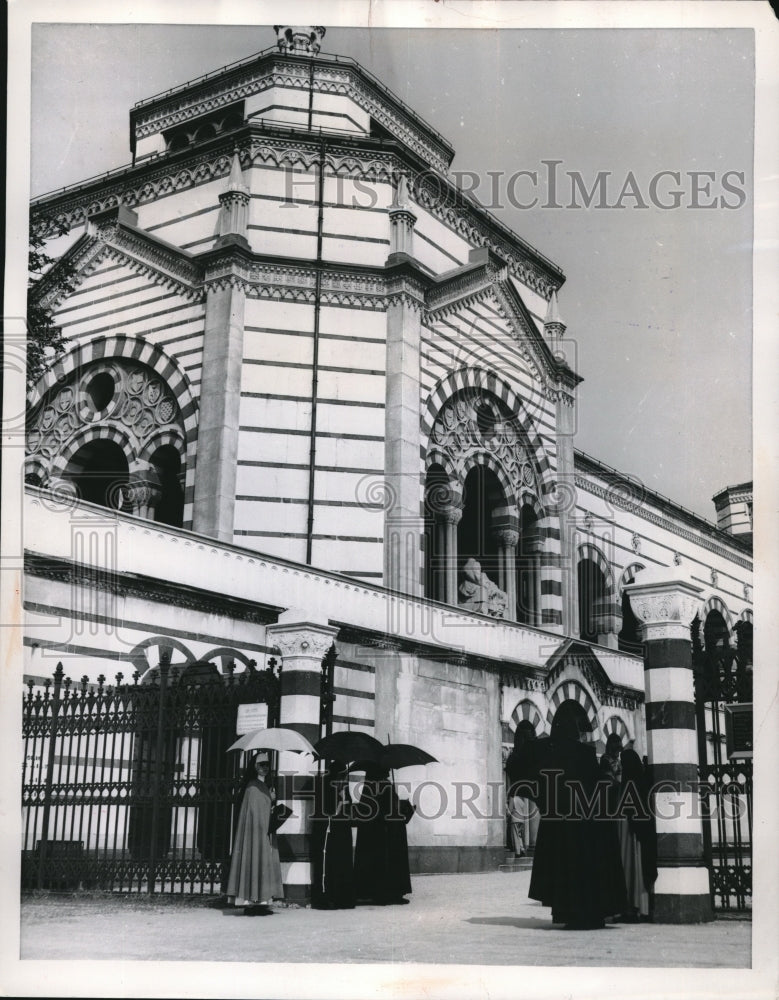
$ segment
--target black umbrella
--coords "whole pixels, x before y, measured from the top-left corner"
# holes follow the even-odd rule
[[[347,761],[363,760],[376,763],[385,748],[378,740],[367,734],[356,731],[342,731],[323,738],[314,745],[314,750],[321,759]]]
[[[356,760],[351,770],[361,770],[370,765],[375,765],[388,771],[410,766],[420,765],[437,762],[436,758],[420,748],[407,744],[389,744],[381,747],[378,757],[363,757]]]

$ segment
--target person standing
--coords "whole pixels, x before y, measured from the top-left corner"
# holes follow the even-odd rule
[[[551,908],[553,923],[564,923],[567,930],[603,929],[606,917],[622,913],[625,903],[625,889],[618,842],[613,823],[602,822],[606,811],[605,803],[599,803],[599,767],[594,747],[580,743],[576,721],[557,715],[550,736],[527,742],[519,751],[512,770],[515,792],[536,802],[541,813],[528,896]]]
[[[622,738],[615,732],[607,737],[606,750],[600,761],[601,772],[610,784],[609,795],[610,812],[616,817],[621,856],[626,886],[626,908],[619,918],[625,922],[636,922],[643,918],[648,920],[650,913],[650,892],[657,875],[654,821],[650,811],[648,785],[644,767],[637,753],[631,748],[622,749]]]
[[[354,908],[355,902],[352,838],[352,804],[349,790],[347,765],[340,761],[332,761],[324,775],[317,778],[315,799],[311,827],[311,853],[312,875],[311,906],[317,909],[333,909]]]
[[[273,898],[284,897],[279,855],[275,835],[270,832],[271,818],[275,795],[267,783],[270,766],[268,753],[260,753],[250,761],[245,774],[242,800],[237,821],[227,889],[228,901],[237,907],[244,907],[245,915],[269,915],[274,912],[270,907]]]
[[[410,902],[404,897],[411,892],[406,826],[414,812],[414,806],[408,801],[399,799],[386,769],[375,765],[366,767],[365,780],[360,800],[355,804],[354,813],[357,829],[354,872],[356,900],[371,902],[381,905],[404,904]]]
[[[513,787],[518,780],[517,773],[517,764],[521,759],[520,750],[528,741],[536,738],[532,724],[523,720],[518,725],[514,735],[514,748],[508,756],[505,766],[507,781],[507,808],[509,827],[509,842],[507,846],[518,856],[527,855],[535,840],[538,824],[538,810],[529,799],[515,793]]]

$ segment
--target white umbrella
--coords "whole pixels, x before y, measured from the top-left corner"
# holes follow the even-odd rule
[[[314,754],[314,748],[308,740],[295,730],[283,728],[271,728],[267,729],[258,729],[245,734],[227,749],[247,751],[257,749],[264,749]]]

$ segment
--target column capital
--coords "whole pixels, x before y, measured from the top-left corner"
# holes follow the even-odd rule
[[[278,647],[283,658],[296,657],[320,660],[330,648],[339,631],[338,627],[307,617],[304,613],[299,617],[287,618],[290,612],[284,612],[276,624],[267,626],[266,631],[269,642]]]
[[[462,518],[464,508],[459,506],[450,506],[436,511],[436,519],[449,524],[458,525]]]
[[[625,587],[633,612],[642,624],[643,637],[645,641],[661,639],[690,639],[690,624],[702,606],[702,588],[674,575],[672,570],[663,568],[639,571],[636,582]]]
[[[517,530],[510,528],[499,528],[494,531],[494,537],[501,546],[508,547],[516,547],[519,540],[519,533]]]

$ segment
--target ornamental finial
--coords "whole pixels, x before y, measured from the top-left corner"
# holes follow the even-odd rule
[[[274,25],[277,36],[277,44],[280,51],[285,54],[300,54],[317,55],[321,48],[321,41],[327,31],[324,26],[290,26]]]

